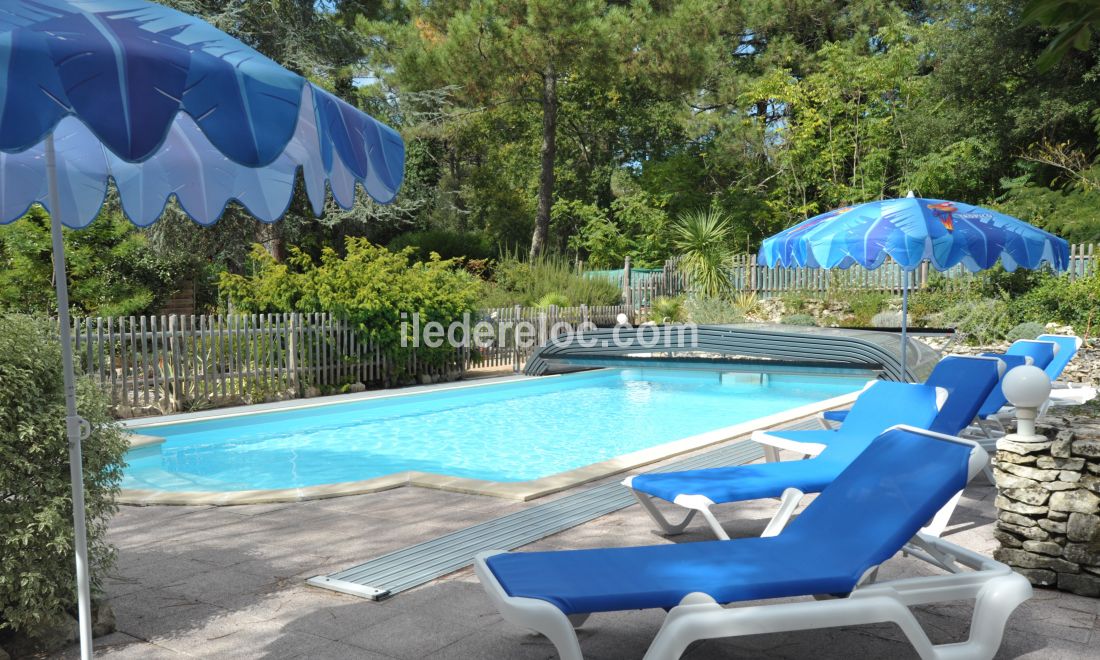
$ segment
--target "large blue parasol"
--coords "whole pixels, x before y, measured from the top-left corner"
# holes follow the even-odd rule
[[[906,368],[908,279],[911,272],[927,261],[936,269],[944,272],[960,263],[972,272],[990,268],[999,261],[1011,272],[1019,267],[1038,269],[1045,263],[1060,271],[1069,267],[1069,246],[1065,240],[1011,216],[981,207],[947,200],[919,198],[910,193],[907,198],[882,200],[832,210],[804,221],[765,240],[758,257],[758,262],[769,267],[848,268],[856,264],[869,269],[878,268],[889,257],[904,269],[901,359]]]
[[[215,222],[234,199],[260,220],[274,223],[288,210],[299,170],[314,212],[321,213],[328,188],[339,205],[350,208],[358,185],[380,204],[392,201],[402,181],[405,150],[400,136],[393,130],[195,17],[140,0],[4,0],[0,13],[0,224],[16,220],[37,202],[50,211],[65,379],[82,657],[91,657],[90,603],[80,444],[89,430],[76,411],[67,289],[61,227],[81,228],[93,221],[103,204],[110,180],[117,186],[123,211],[137,226],[155,222],[173,196],[187,214],[202,225]]]

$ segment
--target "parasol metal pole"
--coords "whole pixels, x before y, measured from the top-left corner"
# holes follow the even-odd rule
[[[66,412],[65,425],[68,442],[74,529],[74,539],[81,655],[82,660],[91,660],[92,654],[91,597],[83,480],[81,442],[91,434],[89,425],[77,412],[70,317],[62,230],[54,137],[52,132],[46,136],[45,148],[53,260],[53,269],[58,305],[59,334],[61,340]]]
[[[902,382],[909,382],[909,376],[907,358],[907,347],[908,343],[907,330],[908,299],[909,285],[909,271],[902,269],[902,308],[901,331],[901,347],[900,354],[902,369]]]

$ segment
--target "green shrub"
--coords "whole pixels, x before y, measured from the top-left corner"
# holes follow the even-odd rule
[[[429,261],[431,253],[436,253],[443,259],[467,259],[472,260],[487,259],[497,255],[490,237],[480,233],[451,231],[447,230],[429,230],[402,234],[394,238],[387,246],[390,251],[399,252],[409,247],[413,248],[413,254],[417,260],[424,262]]]
[[[721,297],[711,297],[698,296],[689,299],[685,306],[688,317],[691,322],[702,325],[717,325],[743,322],[744,318],[740,311],[726,299]]]
[[[808,326],[816,326],[817,324],[813,316],[806,314],[790,314],[782,317],[780,322],[785,325]]]
[[[965,305],[980,300],[980,296],[976,291],[966,288],[952,289],[933,287],[915,291],[909,295],[908,318],[911,325],[916,326],[932,326],[937,327],[949,324],[945,317],[944,311],[959,305]]]
[[[650,315],[653,320],[659,323],[668,322],[673,323],[682,322],[686,315],[683,298],[677,297],[658,297],[652,301],[650,309]]]
[[[887,293],[870,291],[857,291],[848,295],[844,301],[850,310],[853,317],[851,321],[852,325],[861,326],[874,325],[873,319],[881,312],[885,310],[891,298]]]
[[[1032,340],[1044,333],[1045,329],[1043,324],[1032,322],[1025,322],[1017,325],[1007,332],[1005,338],[1007,341],[1012,342],[1022,339]]]
[[[400,346],[403,331],[411,332],[413,315],[418,313],[421,327],[434,320],[447,327],[474,309],[482,282],[450,260],[431,259],[425,262],[412,261],[412,248],[395,253],[360,238],[347,238],[345,257],[340,257],[332,248],[326,248],[317,262],[299,249],[291,247],[285,263],[277,263],[260,245],[253,248],[253,273],[246,276],[223,274],[220,288],[242,312],[332,312],[339,318],[350,321],[363,337],[374,341],[387,354],[402,355],[407,350]],[[445,343],[437,348],[417,348],[418,359],[441,363],[454,357],[454,349]],[[410,327],[404,328],[403,319]]]
[[[986,344],[1003,339],[1014,324],[1010,315],[1008,302],[1003,299],[981,299],[957,303],[943,311],[942,317],[945,324],[954,328],[964,341],[973,344]]]
[[[1100,274],[1070,282],[1066,277],[1047,278],[1036,287],[1013,300],[1011,308],[1013,318],[1017,323],[1032,322],[1043,324],[1050,322],[1056,322],[1071,325],[1077,334],[1082,335],[1088,333],[1100,320],[1097,316],[1100,305]]]
[[[783,304],[784,311],[790,314],[800,314],[806,311],[809,305],[809,298],[802,293],[796,292],[786,292],[781,295],[780,299]]]
[[[548,294],[562,295],[573,305],[585,304],[590,306],[619,304],[622,295],[619,287],[604,278],[586,278],[564,258],[553,256],[543,256],[533,262],[515,257],[502,258],[495,266],[491,281],[487,283],[478,302],[479,307],[505,307],[517,304],[531,306]]]
[[[570,303],[569,299],[565,296],[559,293],[548,293],[540,298],[536,304],[536,307],[543,308],[547,308],[552,306],[561,307],[568,307]]]
[[[0,631],[21,631],[32,636],[40,625],[73,608],[76,604],[68,449],[64,422],[65,408],[59,343],[46,322],[23,316],[0,316]],[[118,425],[110,419],[106,396],[85,378],[78,382],[78,410],[92,425],[92,434],[82,445],[91,578],[97,588],[115,556],[106,539],[107,523],[116,509],[114,501],[122,475],[123,455],[128,445]]]

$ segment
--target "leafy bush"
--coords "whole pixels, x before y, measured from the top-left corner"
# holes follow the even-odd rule
[[[475,260],[486,259],[496,256],[496,251],[489,237],[480,233],[450,231],[446,230],[430,230],[397,235],[387,246],[390,251],[399,252],[409,247],[413,248],[413,254],[417,260],[424,262],[429,261],[431,253],[436,253],[443,259],[464,259]]]
[[[702,325],[713,325],[744,322],[744,318],[740,311],[726,299],[721,297],[711,297],[697,296],[689,299],[686,305],[687,314],[691,322]]]
[[[785,292],[780,297],[785,312],[792,314],[800,314],[807,310],[809,306],[809,298],[801,292]]]
[[[683,321],[686,315],[683,299],[678,297],[658,297],[652,301],[650,309],[650,315],[653,320],[659,323],[668,322],[675,323]]]
[[[868,291],[856,291],[846,296],[845,302],[853,315],[852,324],[859,326],[875,325],[874,318],[881,312],[885,310],[890,299],[890,295],[882,292]]]
[[[1014,324],[1009,312],[1009,306],[1005,299],[980,299],[958,303],[944,310],[942,317],[946,324],[955,328],[956,332],[968,343],[983,345],[1003,339]]]
[[[1065,278],[1049,278],[1043,281],[1036,287],[1013,300],[1011,307],[1012,318],[1017,322],[1034,322],[1044,324],[1050,322],[1057,322],[1072,325],[1077,334],[1089,334],[1100,320],[1097,315],[1100,310],[1100,274],[1070,282]]]
[[[755,292],[747,291],[739,291],[732,297],[732,303],[735,309],[743,316],[752,316],[757,314],[760,310],[760,301],[758,296]]]
[[[76,603],[73,551],[73,532],[63,384],[59,343],[47,323],[23,315],[0,316],[0,631],[15,630],[33,636],[40,626],[68,610]],[[87,379],[78,382],[78,410],[92,425],[92,434],[84,443],[84,478],[92,585],[98,586],[115,556],[106,539],[107,524],[116,507],[113,499],[122,476],[123,455],[128,445],[118,425],[109,418],[107,397]]]
[[[732,255],[730,244],[732,237],[732,226],[728,217],[717,210],[690,213],[680,216],[672,229],[674,245],[681,255],[680,267],[693,288],[701,295],[711,297],[725,293],[730,286],[727,268]]]
[[[606,279],[585,277],[563,258],[552,256],[543,256],[533,262],[514,257],[503,258],[495,266],[491,280],[484,288],[478,305],[482,307],[504,307],[518,304],[532,306],[548,294],[564,296],[572,305],[613,305],[621,302],[620,288]]]
[[[547,308],[552,306],[561,307],[568,307],[570,303],[569,299],[565,296],[559,293],[549,293],[541,297],[536,304],[536,307],[543,308]]]
[[[1005,339],[1010,342],[1013,342],[1022,339],[1032,340],[1044,333],[1045,328],[1042,324],[1033,322],[1025,322],[1015,326],[1006,334]]]
[[[253,275],[222,274],[221,289],[242,312],[332,312],[339,318],[351,321],[363,337],[375,341],[382,350],[392,354],[401,353],[402,319],[412,322],[413,314],[419,314],[421,327],[434,320],[446,326],[463,318],[464,313],[473,311],[481,283],[476,277],[457,267],[453,261],[433,258],[425,262],[412,261],[413,251],[410,247],[395,253],[360,238],[347,238],[346,256],[342,258],[331,248],[324,249],[318,262],[297,248],[291,247],[286,263],[278,263],[259,245],[253,247]],[[445,345],[437,349],[422,347],[417,350],[418,359],[430,358],[441,362],[453,356],[453,348]]]
[[[152,312],[171,294],[177,278],[179,265],[156,257],[142,234],[119,213],[104,213],[88,227],[79,231],[64,230],[64,239],[70,285],[69,293],[71,307],[80,313],[101,316],[128,315]],[[0,311],[23,313],[50,313],[57,308],[53,280],[50,224],[48,216],[40,207],[33,207],[24,219],[0,228]]]
[[[783,316],[780,322],[785,325],[808,326],[813,326],[817,325],[816,321],[813,316],[806,314],[792,314]]]

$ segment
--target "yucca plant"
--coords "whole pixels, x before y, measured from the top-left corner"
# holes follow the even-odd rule
[[[691,212],[680,216],[673,228],[673,242],[681,256],[680,265],[696,293],[709,298],[727,293],[730,286],[727,270],[732,254],[730,243],[732,228],[728,218],[722,212],[713,210]]]
[[[735,294],[732,301],[734,308],[744,316],[755,316],[759,310],[760,302],[757,293],[750,291],[742,291]]]

